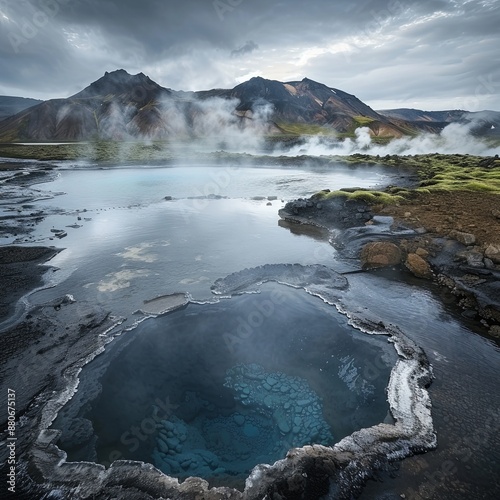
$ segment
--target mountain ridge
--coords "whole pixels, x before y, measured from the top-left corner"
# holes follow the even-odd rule
[[[397,108],[388,110],[380,110],[377,112],[387,117],[396,123],[400,121],[408,122],[418,129],[426,131],[438,132],[451,123],[457,123],[469,126],[472,133],[482,136],[500,136],[500,112],[488,110],[473,112],[457,109],[453,110],[431,111],[427,111],[411,108]]]
[[[181,136],[190,138],[200,133],[210,133],[208,124],[213,114],[219,122],[229,122],[238,129],[253,126],[259,120],[268,134],[299,134],[313,131],[345,137],[353,135],[356,128],[363,126],[368,128],[372,136],[386,139],[417,133],[422,130],[438,132],[450,122],[437,121],[440,112],[423,112],[407,109],[376,111],[352,94],[306,78],[299,81],[284,82],[255,77],[232,88],[190,92],[178,91],[163,87],[141,72],[133,76],[122,68],[105,74],[77,93],[65,99],[50,99],[0,121],[0,142],[35,141],[76,141],[97,139],[110,140],[127,140],[140,138],[158,140]],[[228,116],[220,115],[221,101]]]

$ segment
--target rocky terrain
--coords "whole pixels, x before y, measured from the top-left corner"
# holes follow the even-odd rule
[[[315,224],[331,229],[344,229],[341,235],[333,241],[334,246],[350,258],[357,258],[361,269],[372,269],[395,266],[422,279],[433,280],[449,290],[463,310],[466,317],[477,319],[491,336],[500,338],[500,226],[499,195],[491,192],[479,193],[467,189],[427,191],[419,188],[423,181],[417,181],[413,189],[405,190],[404,197],[382,199],[384,194],[369,197],[370,193],[357,192],[358,196],[330,196],[324,191],[307,200],[298,200],[287,204],[280,214],[283,219],[306,224]],[[476,161],[498,170],[498,161],[494,158]],[[478,170],[489,167],[478,166]]]
[[[2,280],[2,285],[0,288],[0,323],[14,312],[16,303],[19,299],[38,285],[42,284],[42,275],[47,271],[47,267],[38,265],[45,262],[58,253],[59,250],[42,247],[25,247],[9,246],[7,247],[0,247],[0,273]]]
[[[391,375],[388,394],[395,425],[382,424],[353,434],[333,447],[311,446],[290,450],[286,458],[270,466],[257,466],[247,480],[244,492],[228,488],[210,488],[207,482],[197,478],[189,478],[183,483],[162,474],[152,466],[136,462],[117,461],[108,469],[96,464],[66,462],[64,453],[57,447],[58,431],[47,430],[53,418],[75,388],[80,367],[98,353],[112,338],[112,327],[121,321],[101,308],[85,303],[76,303],[70,295],[35,308],[14,326],[10,326],[2,333],[6,347],[0,357],[2,392],[15,385],[20,424],[17,429],[18,483],[19,498],[87,498],[91,496],[130,498],[268,498],[299,498],[304,490],[318,499],[335,483],[335,498],[352,498],[353,493],[358,494],[373,471],[396,459],[434,448],[436,444],[426,389],[433,376],[425,353],[396,328],[371,322],[361,316],[350,319],[364,331],[388,336],[398,352],[399,360]],[[418,159],[391,158],[384,161],[400,164],[407,185],[389,188],[380,194],[356,191],[329,197],[326,190],[308,199],[291,201],[280,214],[285,220],[332,229],[342,229],[332,241],[343,257],[348,258],[353,270],[341,275],[311,266],[297,271],[294,266],[267,266],[231,275],[214,283],[214,292],[226,295],[253,289],[259,283],[272,280],[301,287],[334,303],[348,285],[349,272],[371,272],[375,269],[395,267],[421,280],[432,280],[450,292],[464,311],[464,316],[482,321],[484,332],[494,337],[499,336],[500,283],[498,195],[494,192],[475,192],[465,189],[432,191],[432,173],[424,168],[418,176],[404,164]],[[19,285],[18,296],[39,285],[42,270],[35,264],[49,260],[55,249],[6,247],[0,253],[2,289],[9,290],[8,283]],[[457,164],[466,169],[468,176],[494,174],[498,167],[497,158],[480,159],[456,157],[450,168]],[[12,299],[4,294],[1,299],[9,309]],[[21,231],[26,229],[26,221],[19,221]],[[402,387],[411,387],[411,391],[398,391]],[[51,175],[50,170],[39,175]]]
[[[430,413],[430,401],[426,388],[432,380],[432,371],[424,352],[396,328],[373,324],[361,317],[351,319],[367,332],[388,336],[394,345],[399,357],[389,380],[388,397],[395,423],[377,425],[354,433],[332,447],[314,445],[291,449],[285,458],[272,465],[256,466],[246,481],[244,491],[226,487],[210,488],[207,481],[192,476],[183,481],[164,475],[150,464],[117,460],[107,469],[101,465],[84,462],[67,462],[65,455],[56,445],[60,431],[47,429],[57,412],[76,388],[81,366],[97,355],[112,337],[109,333],[118,320],[101,309],[74,302],[70,296],[32,310],[30,316],[5,334],[9,349],[2,352],[2,390],[12,383],[19,388],[16,392],[17,411],[23,416],[23,424],[16,427],[18,464],[17,486],[18,498],[107,498],[142,499],[167,498],[183,500],[196,499],[258,499],[303,498],[304,492],[311,498],[319,498],[330,492],[331,498],[347,499],[360,492],[373,471],[390,461],[432,449],[436,446],[436,438]],[[348,285],[347,279],[322,266],[264,266],[255,270],[250,269],[218,281],[216,289],[231,293],[258,286],[264,273],[268,280],[303,284],[313,295],[331,289],[335,294]],[[259,379],[258,367],[250,367],[251,383]],[[78,316],[79,322],[71,321]]]

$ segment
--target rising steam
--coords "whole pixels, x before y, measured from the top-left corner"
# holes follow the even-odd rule
[[[278,131],[271,118],[273,112],[272,105],[264,101],[255,105],[251,111],[241,112],[237,111],[239,103],[236,99],[230,100],[218,98],[190,101],[189,113],[169,113],[168,121],[172,129],[190,138],[190,147],[202,152],[222,150],[230,152],[259,154],[263,153],[266,136]],[[338,139],[323,136],[303,137],[299,145],[288,147],[275,147],[273,154],[290,156],[303,155],[311,156],[330,155],[348,155],[359,153],[374,155],[410,155],[435,153],[452,154],[494,155],[500,153],[500,146],[493,147],[472,134],[477,127],[477,119],[466,123],[452,123],[445,127],[439,134],[423,133],[413,137],[401,137],[383,145],[374,142],[369,128],[363,127],[356,129],[354,138]],[[165,103],[164,109],[168,110],[169,103]]]
[[[437,153],[448,154],[468,154],[488,156],[500,153],[500,146],[491,146],[473,134],[480,126],[487,122],[487,116],[481,123],[479,113],[466,117],[467,123],[450,123],[439,134],[423,133],[416,136],[394,139],[384,145],[375,142],[368,127],[356,128],[353,138],[336,138],[333,132],[329,135],[304,136],[289,146],[280,143],[273,147],[273,142],[265,139],[281,131],[272,120],[274,109],[269,102],[262,100],[253,104],[252,110],[241,109],[239,100],[214,97],[204,99],[191,95],[185,97],[167,98],[157,105],[147,105],[134,113],[131,107],[112,104],[108,107],[107,112],[98,122],[96,132],[101,139],[122,141],[119,157],[125,158],[134,143],[150,144],[154,141],[167,141],[164,150],[179,159],[187,157],[186,153],[207,153],[221,151],[233,153],[264,154],[295,156],[348,155],[359,153],[374,155],[411,155]],[[70,109],[63,108],[57,118],[59,123],[69,118]],[[96,119],[92,116],[83,116],[90,122]]]
[[[335,141],[327,140],[319,136],[308,138],[304,144],[285,150],[280,150],[279,154],[292,156],[301,155],[319,156],[324,155],[349,155],[359,153],[384,156],[389,155],[411,155],[436,153],[447,154],[469,154],[485,156],[500,154],[500,147],[492,147],[472,135],[473,124],[451,123],[443,129],[440,134],[423,133],[415,137],[404,137],[392,140],[387,144],[381,145],[374,142],[370,133],[370,129],[366,127],[355,129],[355,138]]]

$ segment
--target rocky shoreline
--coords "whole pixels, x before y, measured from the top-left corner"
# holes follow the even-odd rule
[[[420,279],[431,280],[445,288],[463,310],[463,316],[477,320],[491,337],[500,338],[500,246],[494,241],[478,241],[474,234],[463,230],[463,225],[450,224],[453,229],[435,231],[422,225],[422,220],[411,217],[411,209],[404,205],[397,207],[390,206],[381,208],[360,200],[337,197],[325,199],[321,196],[315,195],[310,198],[289,202],[279,213],[283,220],[300,224],[320,226],[331,232],[331,244],[346,258],[361,271],[389,267],[396,267]],[[453,207],[448,208],[453,214]]]

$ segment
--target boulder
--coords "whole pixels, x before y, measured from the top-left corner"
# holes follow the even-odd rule
[[[414,275],[417,277],[427,279],[432,279],[433,275],[430,265],[420,256],[415,253],[409,253],[405,265],[410,271]]]
[[[500,264],[500,245],[496,245],[491,244],[486,248],[484,256],[489,259],[495,264]]]
[[[499,338],[500,338],[500,326],[496,325],[490,327],[489,334],[494,337]]]
[[[466,259],[469,266],[477,268],[484,268],[485,266],[483,261],[483,257],[482,253],[478,252],[469,252]]]
[[[402,253],[400,249],[396,244],[389,242],[382,241],[380,242],[371,242],[366,244],[362,249],[360,258],[363,267],[385,267],[400,264],[402,259]]]
[[[468,266],[476,268],[484,268],[485,266],[483,259],[483,254],[480,252],[472,250],[474,251],[466,251],[460,252],[456,254],[456,260],[466,262]]]
[[[429,253],[426,249],[419,247],[418,247],[415,253],[419,256],[425,259],[426,258],[428,257]]]
[[[449,237],[454,239],[465,245],[473,245],[476,241],[476,239],[474,235],[470,233],[461,232],[459,231],[453,230],[449,232]]]
[[[490,259],[486,258],[484,258],[484,262],[486,269],[492,270],[495,269],[495,264]]]

